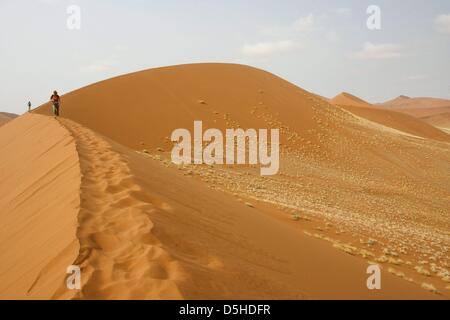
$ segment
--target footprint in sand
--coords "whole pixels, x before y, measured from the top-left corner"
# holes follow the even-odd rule
[[[108,143],[86,128],[67,119],[61,119],[61,123],[69,130],[75,139],[80,159],[80,166],[83,173],[81,187],[81,205],[79,215],[79,226],[77,234],[80,244],[79,255],[74,263],[80,265],[82,272],[82,289],[77,298],[98,299],[122,299],[133,298],[137,299],[156,298],[182,298],[175,282],[183,273],[180,265],[164,250],[156,237],[152,234],[153,224],[149,217],[148,213],[157,208],[167,211],[173,210],[171,206],[164,202],[154,200],[139,189],[124,159],[112,150]]]

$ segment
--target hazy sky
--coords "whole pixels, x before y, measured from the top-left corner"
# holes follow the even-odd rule
[[[23,113],[29,99],[36,106],[46,101],[54,88],[63,93],[112,76],[153,67],[196,62],[230,62],[247,64],[273,72],[307,90],[329,97],[345,90],[372,102],[383,101],[400,95],[450,97],[450,0],[332,0],[296,0],[227,0],[179,1],[161,0],[0,0],[0,111]],[[369,30],[366,23],[369,16],[366,12],[369,5],[377,5],[381,10],[381,30]],[[81,29],[70,30],[67,25],[67,7],[77,5],[81,11]]]

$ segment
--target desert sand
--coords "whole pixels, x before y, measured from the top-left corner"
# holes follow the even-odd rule
[[[1,126],[5,124],[13,119],[17,117],[17,115],[11,113],[1,112],[0,113],[0,126]]]
[[[439,128],[450,129],[450,100],[433,98],[426,97],[412,98],[405,96],[401,96],[381,104],[381,106],[390,109],[405,113],[422,120]]]
[[[26,114],[2,127],[0,135],[0,219],[1,223],[0,242],[0,299],[38,299],[51,298],[55,290],[63,283],[66,268],[77,256],[79,245],[76,237],[77,225],[77,217],[79,205],[80,176],[79,163],[74,140],[67,131],[57,122],[42,116]]]
[[[0,256],[0,298],[41,299],[335,299],[448,299],[450,227],[450,135],[408,115],[382,110],[373,112],[369,105],[337,106],[267,72],[246,66],[226,64],[195,64],[146,70],[103,81],[62,96],[61,118],[50,117],[50,106],[46,103],[33,113],[22,116],[0,129],[0,221],[3,229]],[[206,128],[281,128],[281,170],[277,176],[261,177],[256,166],[173,165],[170,160],[170,134],[176,128],[191,128],[194,120],[202,120]],[[68,290],[64,284],[66,265],[80,265],[82,272],[81,291]],[[367,265],[375,263],[382,265],[382,290],[367,290]]]
[[[346,93],[342,93],[330,101],[331,104],[337,105],[357,115],[369,120],[394,129],[420,137],[429,138],[444,141],[448,141],[448,135],[439,128],[434,127],[434,126],[418,119],[413,115],[406,114],[396,109],[395,110],[383,108],[378,105],[373,105],[353,95]]]

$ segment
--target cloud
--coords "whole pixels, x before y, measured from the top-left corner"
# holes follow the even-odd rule
[[[113,57],[109,57],[102,60],[97,60],[92,63],[82,67],[80,69],[81,72],[90,73],[95,73],[108,71],[119,65],[119,62],[117,58]]]
[[[352,13],[352,9],[350,8],[338,8],[337,10],[336,8],[336,13],[340,15],[344,15],[347,16],[351,14]]]
[[[246,56],[264,56],[291,51],[300,47],[299,40],[305,41],[305,37],[316,27],[316,18],[313,13],[300,17],[291,23],[284,25],[278,25],[267,27],[261,30],[262,34],[270,38],[270,40],[252,44],[245,44],[240,51]],[[295,40],[287,40],[285,39],[297,39]]]
[[[294,21],[288,24],[282,25],[278,25],[266,27],[261,30],[263,34],[274,37],[285,38],[289,38],[293,37],[310,32],[317,26],[317,19],[312,13],[308,15],[300,17]]]
[[[295,21],[294,22],[291,27],[294,31],[299,32],[304,32],[312,30],[314,26],[315,22],[315,18],[313,14],[309,14],[308,16],[302,17],[301,17]]]
[[[287,52],[295,49],[299,47],[299,45],[297,42],[290,40],[281,40],[283,41],[263,42],[252,44],[248,44],[243,46],[242,51],[244,55],[249,56],[264,56],[273,54],[278,53]]]
[[[374,44],[370,42],[366,42],[363,47],[361,51],[351,54],[351,58],[367,60],[368,59],[388,59],[401,57],[403,56],[402,47],[399,45],[386,43],[384,44]]]
[[[438,15],[435,19],[435,23],[436,31],[443,34],[447,34],[450,35],[450,14],[440,14],[442,15]]]

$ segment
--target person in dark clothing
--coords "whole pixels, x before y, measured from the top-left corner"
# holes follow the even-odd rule
[[[60,97],[57,92],[58,91],[54,91],[52,97],[51,95],[50,101],[52,102],[53,108],[53,113],[55,116],[59,116],[60,101]]]

